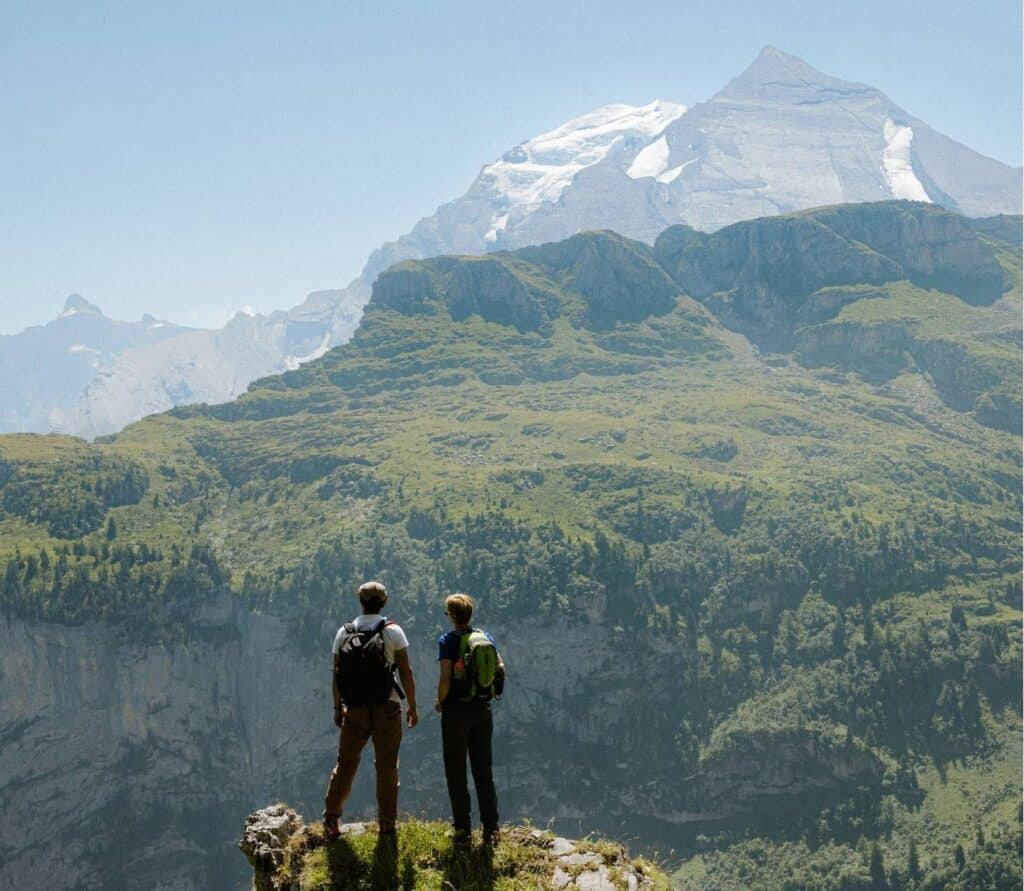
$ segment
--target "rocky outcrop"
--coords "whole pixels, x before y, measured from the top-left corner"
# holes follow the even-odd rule
[[[654,888],[655,884],[648,872],[654,871],[632,862],[626,852],[618,846],[575,841],[536,829],[521,827],[504,827],[501,844],[521,849],[513,859],[542,888],[572,891],[637,891]],[[253,891],[326,891],[345,879],[344,875],[331,875],[325,880],[310,880],[303,875],[304,860],[324,846],[329,851],[338,843],[325,841],[319,831],[308,828],[295,811],[282,805],[274,805],[249,814],[239,845],[254,871]],[[433,849],[420,853],[435,862],[447,858],[456,863],[461,854],[452,851],[447,829],[443,824],[420,824],[436,836]],[[342,837],[346,842],[374,832],[368,823],[345,823],[340,826]],[[416,880],[415,867],[407,856],[402,876],[408,888]],[[400,824],[394,851],[401,850],[403,828]],[[387,858],[386,849],[382,848],[373,856],[377,862]],[[474,857],[470,849],[461,855],[468,862]],[[514,875],[517,865],[507,867]]]
[[[239,847],[248,860],[254,871],[254,891],[273,891],[275,885],[274,876],[285,861],[291,839],[304,829],[304,822],[295,811],[280,804],[254,811],[247,819]]]
[[[769,802],[776,802],[783,796],[796,806],[803,798],[844,787],[862,786],[876,789],[883,778],[885,765],[876,754],[864,746],[809,729],[789,728],[776,730],[740,731],[723,734],[725,742],[714,745],[702,760],[701,771],[687,784],[687,810],[675,815],[677,821],[727,819],[745,811],[756,811]]]
[[[807,367],[831,366],[848,371],[855,371],[871,382],[879,383],[889,380],[914,364],[909,352],[914,344],[913,336],[907,324],[891,323],[869,324],[852,321],[845,321],[802,327],[796,333],[796,358]]]
[[[793,349],[796,327],[809,316],[821,319],[859,293],[835,290],[847,286],[877,285],[906,279],[924,288],[935,287],[973,304],[992,303],[1003,294],[1003,274],[993,251],[962,218],[927,203],[888,202],[822,209],[733,225],[708,236],[682,226],[669,229],[655,242],[654,255],[679,284],[682,290],[706,304],[725,325],[742,333],[763,348],[784,351]]]
[[[404,315],[429,315],[443,307],[456,322],[474,315],[491,322],[516,328],[519,332],[538,331],[550,333],[550,322],[565,315],[575,324],[597,331],[613,329],[618,322],[639,322],[651,316],[663,315],[674,309],[681,289],[654,260],[648,247],[610,232],[589,232],[561,241],[515,252],[481,257],[445,257],[398,265],[380,275],[374,287],[371,308],[391,309]]]

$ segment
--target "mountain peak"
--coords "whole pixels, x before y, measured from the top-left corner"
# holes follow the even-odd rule
[[[824,73],[797,56],[786,53],[771,45],[766,45],[750,65],[719,92],[715,98],[733,99],[743,97],[753,97],[775,92],[812,91],[823,89],[849,91],[871,90],[866,85],[844,81]]]
[[[67,298],[59,318],[65,318],[79,314],[84,314],[102,316],[103,314],[99,307],[91,303],[78,294],[71,294]]]

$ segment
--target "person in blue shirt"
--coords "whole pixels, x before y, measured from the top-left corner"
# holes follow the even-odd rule
[[[454,840],[458,843],[468,843],[471,836],[471,805],[467,778],[466,761],[468,756],[476,791],[485,845],[496,845],[499,839],[499,825],[497,797],[492,770],[492,748],[493,720],[488,696],[465,701],[465,671],[460,652],[462,638],[473,631],[471,624],[474,602],[470,595],[459,593],[448,597],[445,602],[445,612],[453,628],[440,637],[438,661],[440,668],[435,710],[441,713],[443,757],[448,790],[453,816]],[[503,685],[505,668],[500,653],[497,657],[499,675]],[[486,638],[495,643],[488,633]]]

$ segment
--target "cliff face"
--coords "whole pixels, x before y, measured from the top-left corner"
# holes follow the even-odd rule
[[[3,852],[0,882],[15,887],[157,887],[194,888],[224,887],[224,878],[241,879],[241,871],[225,848],[225,830],[253,802],[284,782],[292,789],[310,781],[331,750],[333,735],[323,719],[323,691],[315,685],[316,665],[287,647],[279,621],[233,610],[228,600],[207,611],[194,639],[177,644],[149,644],[132,640],[122,629],[97,624],[80,628],[11,622],[0,625],[0,697],[6,705],[0,747],[0,810],[3,814]]]
[[[886,203],[823,209],[731,226],[707,236],[686,227],[673,227],[661,235],[655,245],[655,255],[686,292],[705,303],[724,323],[770,349],[791,349],[793,332],[811,305],[821,312],[827,307],[818,296],[821,289],[908,280],[923,288],[935,287],[973,304],[992,304],[1003,292],[1003,273],[993,253],[964,219],[925,204],[907,203],[896,206]]]
[[[331,723],[327,682],[332,619],[315,645],[297,642],[280,619],[250,613],[223,599],[204,611],[190,640],[157,644],[133,640],[120,628],[96,624],[78,628],[16,621],[0,623],[0,698],[6,705],[0,740],[1,883],[24,889],[137,887],[220,888],[245,885],[246,869],[231,844],[233,829],[256,806],[285,792],[308,813],[318,813],[338,738]],[[874,779],[870,757],[851,778],[848,760],[800,758],[799,743],[778,750],[782,767],[765,775],[741,752],[713,762],[692,777],[693,794],[680,801],[649,767],[639,791],[627,762],[609,774],[608,759],[622,758],[648,710],[672,707],[672,686],[648,683],[651,677],[671,677],[672,648],[645,648],[618,669],[614,683],[598,683],[621,658],[621,632],[583,624],[567,636],[562,628],[521,622],[515,628],[493,627],[512,672],[507,695],[496,707],[496,773],[504,821],[527,816],[583,820],[611,831],[638,818],[678,823],[727,817],[777,794],[791,796],[802,788],[821,790]],[[401,809],[444,819],[448,811],[440,753],[439,724],[430,706],[435,675],[432,635],[410,632],[423,712],[421,726],[407,733],[403,747]],[[372,759],[365,758],[348,815],[373,816]],[[529,654],[558,648],[564,655],[564,671],[550,672]]]

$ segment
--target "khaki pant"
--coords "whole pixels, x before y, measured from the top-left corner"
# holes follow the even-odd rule
[[[352,786],[363,748],[369,740],[373,741],[379,828],[385,831],[395,829],[399,783],[399,751],[402,735],[402,711],[400,702],[390,701],[384,703],[348,709],[341,729],[337,762],[331,775],[325,799],[324,815],[341,815]]]

